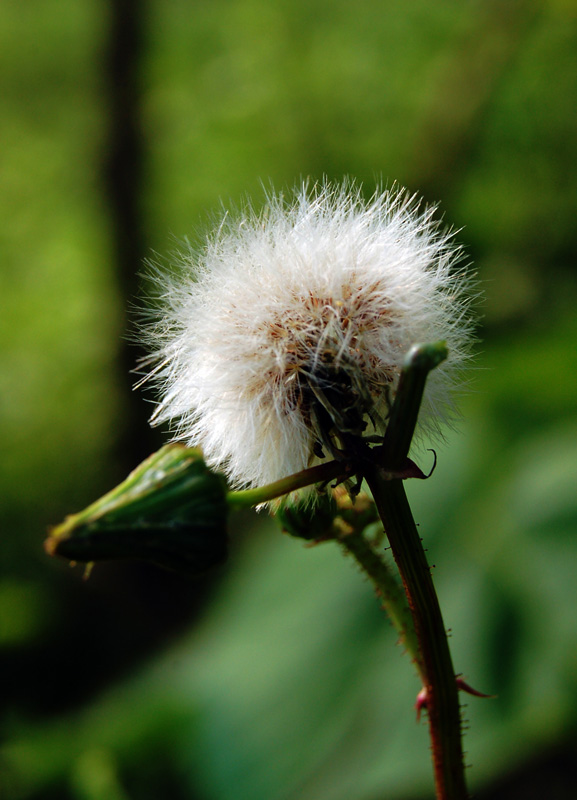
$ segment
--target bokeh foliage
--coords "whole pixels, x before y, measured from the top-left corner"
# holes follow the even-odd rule
[[[239,518],[228,567],[200,585],[140,567],[100,567],[85,584],[79,574],[46,559],[41,547],[46,525],[89,503],[123,477],[132,455],[117,448],[133,405],[119,351],[134,297],[122,297],[102,174],[108,128],[103,71],[114,4],[99,0],[6,0],[0,6],[0,193],[4,223],[0,237],[0,347],[1,505],[0,644],[4,676],[0,792],[8,798],[184,798],[188,800],[390,798],[428,796],[430,769],[425,728],[415,724],[411,708],[418,685],[367,585],[331,545],[309,548],[280,535],[264,516]],[[537,792],[539,754],[573,751],[577,716],[576,531],[577,369],[576,254],[577,16],[573,2],[436,2],[261,0],[149,0],[136,5],[144,26],[139,66],[144,160],[143,225],[150,251],[168,252],[179,239],[208,226],[207,215],[249,193],[260,203],[263,183],[289,187],[302,176],[355,177],[371,192],[376,180],[397,181],[441,204],[484,282],[482,345],[458,433],[448,432],[434,477],[409,488],[435,573],[457,667],[475,687],[498,695],[497,700],[467,700],[467,748],[479,797],[498,797],[496,783],[516,767]],[[535,796],[574,797],[575,787],[562,777]]]

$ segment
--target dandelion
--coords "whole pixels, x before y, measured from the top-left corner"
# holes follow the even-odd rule
[[[405,354],[417,342],[446,340],[450,358],[429,378],[419,420],[420,429],[438,430],[453,414],[452,394],[461,368],[468,357],[472,337],[470,317],[470,280],[460,265],[461,253],[451,234],[435,220],[434,210],[400,190],[379,191],[367,202],[353,185],[333,186],[327,183],[317,187],[302,186],[291,199],[272,195],[260,214],[249,208],[235,218],[227,216],[202,251],[188,251],[177,270],[156,274],[162,300],[158,318],[147,332],[155,367],[145,379],[155,380],[162,394],[152,423],[171,422],[175,438],[202,448],[209,465],[225,472],[234,487],[254,487],[275,481],[329,457],[338,457],[348,436],[375,440],[384,435]]]

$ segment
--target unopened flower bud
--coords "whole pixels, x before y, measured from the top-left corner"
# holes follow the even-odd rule
[[[129,475],[123,483],[81,512],[68,517],[51,531],[45,545],[48,554],[61,556],[73,562],[95,562],[103,560],[127,558],[149,561],[164,567],[192,574],[200,573],[225,560],[227,553],[227,518],[226,485],[223,477],[208,470],[200,451],[176,444],[166,446],[151,456]]]

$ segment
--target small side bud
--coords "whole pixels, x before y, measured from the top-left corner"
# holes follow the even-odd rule
[[[227,518],[226,485],[224,478],[208,469],[199,450],[171,443],[153,454],[133,471],[124,482],[80,513],[69,516],[62,523],[51,530],[45,544],[46,552],[76,562],[93,562],[115,559],[139,559],[189,574],[198,574],[225,560],[227,555]]]
[[[274,515],[285,533],[295,537],[311,541],[338,540],[345,536],[353,534],[362,534],[368,526],[380,520],[373,500],[365,492],[360,492],[353,501],[344,486],[340,485],[335,488],[319,496],[314,504],[307,503],[295,504],[289,502],[282,506]]]
[[[289,502],[282,505],[274,514],[275,518],[280,524],[284,532],[294,537],[312,541],[321,541],[334,538],[333,525],[338,512],[337,504],[330,493],[326,493],[319,496],[314,505],[307,503],[296,504]]]

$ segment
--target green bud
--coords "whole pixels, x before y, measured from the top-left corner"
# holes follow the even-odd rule
[[[314,504],[306,503],[297,504],[288,502],[275,512],[275,517],[285,533],[297,538],[320,541],[328,539],[340,539],[353,533],[361,534],[371,525],[379,520],[378,514],[373,500],[364,492],[358,493],[353,501],[346,489],[342,484],[333,489],[327,491],[316,499]]]
[[[45,543],[45,549],[51,555],[58,555],[75,562],[92,562],[114,559],[138,559],[190,574],[198,574],[225,560],[227,553],[227,517],[226,484],[222,476],[209,471],[199,450],[171,443],[153,454],[133,471],[124,482],[80,513],[68,516],[64,522],[52,529]]]
[[[331,494],[327,492],[317,497],[313,505],[309,502],[299,503],[285,502],[274,514],[275,518],[281,525],[283,532],[295,537],[311,541],[333,538],[333,524],[338,511],[336,503]]]

